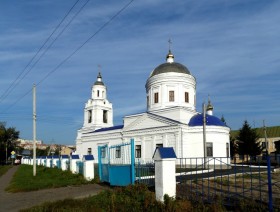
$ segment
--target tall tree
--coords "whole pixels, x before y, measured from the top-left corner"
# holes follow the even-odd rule
[[[259,137],[255,129],[252,129],[250,125],[248,123],[246,119],[241,129],[239,131],[237,138],[238,151],[239,155],[246,155],[255,156],[261,154],[264,148],[262,147],[260,142],[258,142]]]
[[[16,141],[19,137],[19,131],[18,131],[13,127],[6,128],[6,124],[2,122],[0,122],[0,161],[4,161],[6,158],[6,153],[8,158],[9,156],[10,158],[11,151],[15,150],[16,145]]]

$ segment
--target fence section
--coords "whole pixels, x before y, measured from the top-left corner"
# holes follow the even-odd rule
[[[217,201],[221,201],[228,206],[232,206],[235,204],[240,204],[240,201],[248,200],[250,203],[253,200],[262,207],[272,206],[279,207],[280,192],[279,187],[280,172],[269,172],[275,168],[271,167],[269,159],[264,167],[263,160],[254,159],[249,161],[242,161],[238,164],[229,164],[229,158],[179,158],[177,161],[177,169],[176,167],[178,185],[177,186],[177,196],[193,200],[199,200],[210,203]]]
[[[118,145],[110,146],[107,145],[98,147],[99,174],[101,181],[110,183],[110,185],[117,186],[125,186],[130,184],[134,184],[135,180],[134,155],[134,141],[133,139],[128,143],[123,143]]]
[[[139,183],[147,185],[149,187],[154,187],[155,185],[155,166],[154,161],[143,163],[139,160],[137,161],[135,161],[135,166],[136,182]]]

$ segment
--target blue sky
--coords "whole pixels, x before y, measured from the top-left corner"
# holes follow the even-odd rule
[[[279,37],[280,33],[280,1],[242,0],[178,0],[174,1],[160,0],[135,0],[123,11],[100,31],[101,27],[105,24],[123,7],[131,1],[125,0],[114,1],[88,0],[80,0],[46,45],[53,43],[39,61],[40,53],[26,69],[24,69],[55,28],[77,0],[43,0],[13,1],[3,0],[0,4],[0,120],[20,131],[20,136],[25,139],[32,139],[32,85],[37,83],[37,137],[46,143],[75,144],[77,129],[82,128],[84,103],[90,98],[91,86],[95,82],[99,64],[108,92],[108,98],[113,104],[115,125],[122,124],[122,116],[146,111],[145,83],[151,71],[160,64],[165,62],[165,57],[168,51],[168,40],[172,39],[172,51],[175,56],[175,61],[184,64],[197,79],[197,110],[201,111],[202,102],[207,100],[209,93],[214,107],[214,114],[218,117],[224,116],[228,125],[233,129],[239,129],[246,118],[252,126],[261,127],[264,118],[267,126],[279,126],[280,114],[280,61],[279,57],[280,49]],[[87,3],[81,11],[57,39],[53,42],[55,38],[85,3]],[[60,66],[58,65],[67,58],[91,36],[93,36],[81,49]],[[12,84],[12,91],[6,92]],[[23,73],[14,84],[19,74]]]

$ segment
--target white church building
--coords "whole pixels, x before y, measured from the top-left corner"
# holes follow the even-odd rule
[[[196,80],[187,67],[174,61],[174,56],[170,50],[166,57],[166,62],[156,67],[149,76],[146,82],[146,97],[147,107],[146,112],[136,114],[128,115],[123,118],[123,125],[113,126],[113,107],[107,98],[107,90],[100,73],[98,74],[96,82],[92,85],[91,97],[86,103],[84,109],[84,120],[83,127],[77,131],[76,145],[78,154],[82,155],[93,154],[96,160],[98,159],[98,146],[109,145],[114,145],[129,142],[133,137],[135,144],[135,157],[144,162],[151,161],[154,152],[157,147],[173,147],[175,151],[177,158],[185,158],[204,157],[204,146],[205,146],[207,157],[229,157],[229,138],[230,128],[218,118],[213,115],[213,107],[208,100],[206,119],[206,125],[203,119],[203,114],[196,111]],[[203,125],[206,126],[204,132]]]

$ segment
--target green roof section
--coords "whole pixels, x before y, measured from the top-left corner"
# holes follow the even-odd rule
[[[280,126],[274,126],[270,127],[266,127],[267,137],[270,138],[280,137]],[[262,138],[264,138],[264,128],[262,127],[260,128],[256,128],[257,134]],[[231,137],[236,138],[239,132],[239,130],[233,130],[230,132],[231,136]]]

